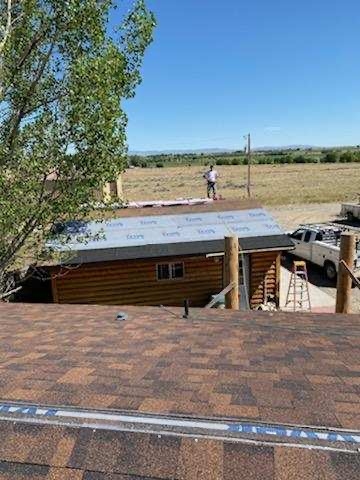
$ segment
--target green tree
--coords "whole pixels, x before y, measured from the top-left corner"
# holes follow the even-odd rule
[[[322,157],[321,162],[324,163],[336,163],[338,160],[338,154],[335,152],[331,151],[327,153],[326,153],[324,157]]]
[[[339,161],[342,163],[350,163],[354,161],[354,156],[351,151],[346,151],[340,155]]]
[[[3,0],[0,4],[0,289],[6,271],[21,261],[35,262],[42,256],[42,247],[55,222],[84,217],[89,211],[94,192],[106,182],[112,180],[123,170],[127,160],[126,131],[127,119],[121,105],[122,99],[133,98],[136,86],[141,82],[140,69],[145,51],[151,41],[155,21],[152,13],[147,9],[144,0],[136,0],[132,10],[125,16],[117,9],[114,0]],[[119,26],[110,33],[108,21],[110,14],[119,17]]]
[[[293,161],[297,164],[301,164],[306,163],[306,157],[303,155],[298,155],[294,157]]]

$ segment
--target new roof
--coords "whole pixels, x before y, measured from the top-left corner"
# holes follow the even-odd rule
[[[311,449],[274,445],[256,445],[209,438],[199,438],[124,431],[120,432],[79,428],[60,427],[41,425],[37,426],[3,421],[0,425],[1,442],[0,447],[0,480],[199,480],[358,480],[360,468],[360,454],[351,451]]]
[[[207,310],[190,310],[190,318],[183,318],[181,309],[168,310],[152,307],[120,307],[126,320],[116,320],[119,310],[115,307],[0,304],[0,478],[113,480],[134,479],[250,479],[281,480],[326,478],[356,480],[360,466],[358,449],[360,442],[360,316],[323,315]]]
[[[212,203],[188,206],[163,207],[120,210],[119,217],[99,222],[72,222],[66,225],[62,233],[67,236],[66,242],[57,240],[51,242],[49,246],[59,251],[67,251],[76,252],[76,256],[71,258],[72,262],[89,262],[119,259],[146,258],[164,256],[218,253],[224,250],[223,240],[226,235],[238,235],[243,252],[264,249],[274,249],[285,250],[293,247],[292,241],[288,238],[270,215],[256,204],[251,202],[220,201]]]

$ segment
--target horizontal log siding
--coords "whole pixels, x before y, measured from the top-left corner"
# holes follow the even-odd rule
[[[222,261],[217,261],[213,258],[197,257],[189,257],[182,259],[154,259],[96,263],[83,265],[77,269],[69,271],[65,276],[56,277],[56,270],[52,281],[54,301],[60,303],[81,303],[114,305],[112,304],[143,305],[155,305],[182,306],[184,299],[189,299],[192,306],[202,307],[209,301],[212,294],[219,293],[222,289]],[[181,279],[158,281],[156,277],[156,264],[161,263],[179,262],[184,261],[185,269],[185,277]]]
[[[264,302],[264,286],[266,283],[266,289],[267,295],[273,295],[277,304],[279,301],[279,287],[280,265],[280,252],[263,252],[261,253],[255,253],[251,255],[250,264],[250,300],[251,308],[258,306]]]

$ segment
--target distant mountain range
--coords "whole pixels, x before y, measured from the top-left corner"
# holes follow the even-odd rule
[[[185,149],[163,150],[141,151],[135,151],[130,150],[128,154],[132,155],[145,156],[160,155],[183,154],[209,154],[230,153],[241,150],[239,149],[217,148],[205,148],[201,149]],[[263,151],[286,150],[295,150],[299,149],[304,150],[312,148],[313,149],[324,148],[322,147],[317,147],[309,145],[290,145],[288,146],[283,146],[273,147],[267,146],[254,148],[253,151]]]

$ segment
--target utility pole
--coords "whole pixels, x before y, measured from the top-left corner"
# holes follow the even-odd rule
[[[251,198],[251,135],[250,133],[244,138],[247,138],[247,161],[248,165],[247,174],[247,192],[248,198]]]

